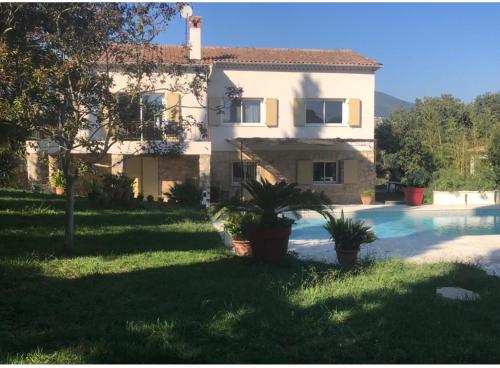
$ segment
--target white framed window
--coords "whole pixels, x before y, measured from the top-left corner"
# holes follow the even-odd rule
[[[120,93],[117,95],[120,118],[126,123],[137,123],[141,122],[152,123],[157,123],[162,121],[162,116],[164,109],[164,95],[151,93],[149,94],[142,94],[140,99],[124,93]]]
[[[243,99],[230,100],[224,99],[224,113],[222,119],[224,124],[260,124],[263,122],[262,113],[262,105],[263,99],[255,98],[241,98]]]
[[[339,182],[338,167],[337,162],[331,161],[326,162],[313,162],[313,184],[336,184]]]
[[[236,161],[232,163],[232,185],[240,185],[242,181],[245,182],[252,180],[258,180],[257,171],[258,163],[255,161]]]
[[[345,100],[341,99],[306,99],[304,103],[305,105],[305,123],[313,125],[323,124],[334,125],[346,125],[346,105]]]

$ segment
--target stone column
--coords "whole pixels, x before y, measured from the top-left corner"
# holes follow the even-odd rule
[[[124,155],[112,154],[111,157],[111,173],[115,175],[122,174],[124,173],[124,159],[125,159]]]
[[[28,181],[31,182],[40,182],[43,180],[42,173],[42,165],[40,155],[37,151],[33,153],[27,153],[26,156],[26,162]]]

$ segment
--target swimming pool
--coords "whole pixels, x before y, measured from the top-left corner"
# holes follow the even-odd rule
[[[452,237],[470,235],[500,235],[500,210],[477,209],[472,211],[424,211],[418,212],[406,211],[380,211],[362,210],[351,213],[345,213],[345,216],[358,220],[363,220],[368,225],[372,226],[379,239],[401,238],[419,234],[431,234],[435,236]],[[321,215],[299,219],[293,227],[291,239],[298,240],[304,240],[328,238],[329,234],[323,228],[325,221]],[[340,215],[340,211],[335,211],[336,215]]]
[[[360,257],[374,259],[397,258],[410,262],[422,263],[435,262],[461,262],[478,264],[490,274],[500,276],[500,208],[480,208],[464,210],[450,209],[444,210],[417,208],[380,206],[379,208],[364,208],[345,211],[345,217],[364,220],[366,224],[372,226],[378,239],[370,245],[361,247]],[[323,217],[317,214],[307,214],[293,225],[288,249],[299,258],[327,263],[337,263],[333,242],[329,239],[329,235],[323,227],[325,221]],[[340,209],[335,209],[335,214],[340,216]]]

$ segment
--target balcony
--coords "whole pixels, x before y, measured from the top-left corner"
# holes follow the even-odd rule
[[[195,141],[209,141],[209,134],[208,125],[204,123],[200,123],[181,126],[180,123],[163,121],[158,121],[153,123],[149,122],[137,122],[124,124],[121,133],[121,137],[123,141],[159,141],[174,142],[178,141],[181,136],[186,140]]]

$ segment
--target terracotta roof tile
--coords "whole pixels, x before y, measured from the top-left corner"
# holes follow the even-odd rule
[[[219,62],[230,63],[275,64],[316,64],[340,66],[362,66],[379,68],[383,65],[351,50],[326,50],[304,49],[262,48],[211,47],[202,47],[202,59],[197,63],[204,64],[211,64]],[[155,59],[159,62],[181,64],[189,62],[187,55],[188,51],[185,47],[181,46],[159,45],[153,53],[149,53],[148,58]]]

